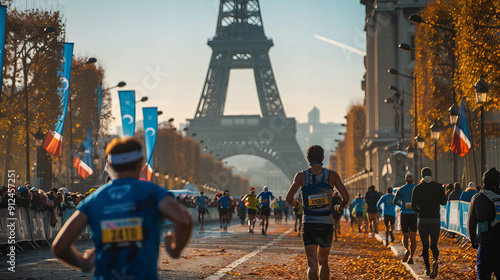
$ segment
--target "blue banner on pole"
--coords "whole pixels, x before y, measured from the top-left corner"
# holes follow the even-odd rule
[[[89,124],[85,141],[84,140],[83,145],[85,149],[81,158],[77,157],[74,158],[74,166],[78,171],[78,175],[79,175],[84,179],[93,174],[92,161],[92,128],[91,124]]]
[[[155,145],[157,135],[158,121],[158,111],[157,107],[147,107],[143,109],[145,142],[147,159],[145,168],[147,173],[147,179],[150,181],[152,177],[153,170],[152,166],[153,162],[153,153]]]
[[[63,71],[58,74],[62,80],[62,86],[58,89],[61,99],[61,104],[63,104],[63,113],[59,118],[56,127],[55,131],[49,131],[44,142],[43,146],[46,151],[52,154],[57,156],[61,155],[62,144],[64,125],[68,104],[69,96],[70,80],[71,72],[74,43],[64,43],[64,52]]]
[[[121,114],[123,133],[124,136],[134,136],[135,126],[135,91],[119,91],[118,93],[119,95]]]
[[[4,55],[5,45],[6,25],[6,11],[7,7],[2,5],[0,5],[0,89],[3,84],[3,75],[2,77],[3,71],[2,72],[3,68]]]

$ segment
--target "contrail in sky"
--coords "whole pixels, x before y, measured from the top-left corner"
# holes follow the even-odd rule
[[[315,34],[314,37],[318,39],[328,43],[334,45],[351,52],[361,56],[365,56],[366,54],[367,53],[360,50],[344,44],[334,40],[318,35]]]

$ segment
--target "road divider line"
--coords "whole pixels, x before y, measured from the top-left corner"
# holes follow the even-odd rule
[[[237,260],[216,272],[216,273],[204,279],[209,280],[217,280],[219,279],[235,268],[249,259],[260,253],[264,250],[276,244],[279,240],[283,238],[293,230],[294,229],[289,229],[289,230],[279,236],[272,241],[267,244],[260,247],[254,251]]]

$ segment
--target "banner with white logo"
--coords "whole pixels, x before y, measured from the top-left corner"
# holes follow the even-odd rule
[[[123,135],[126,136],[134,136],[135,126],[135,91],[118,91],[120,103],[121,117],[122,121]]]
[[[74,44],[72,43],[64,43],[64,54],[63,71],[58,74],[62,80],[62,86],[58,89],[61,97],[61,103],[63,103],[63,113],[59,118],[56,127],[55,131],[49,131],[46,136],[43,146],[45,150],[53,155],[60,156],[61,154],[63,136],[64,124],[68,106],[69,95],[70,81],[71,72],[72,64],[72,60]]]
[[[157,135],[158,121],[158,111],[157,107],[144,107],[143,110],[145,142],[147,159],[145,168],[147,172],[147,180],[151,181],[153,170],[152,163],[153,165],[153,152],[155,145]]]

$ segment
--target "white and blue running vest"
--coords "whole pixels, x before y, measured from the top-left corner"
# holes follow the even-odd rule
[[[303,198],[303,206],[304,214],[303,223],[332,224],[334,223],[332,213],[333,206],[332,199],[334,190],[329,183],[330,170],[323,168],[322,173],[315,175],[311,173],[309,169],[304,171],[305,177],[305,182],[302,188]]]

